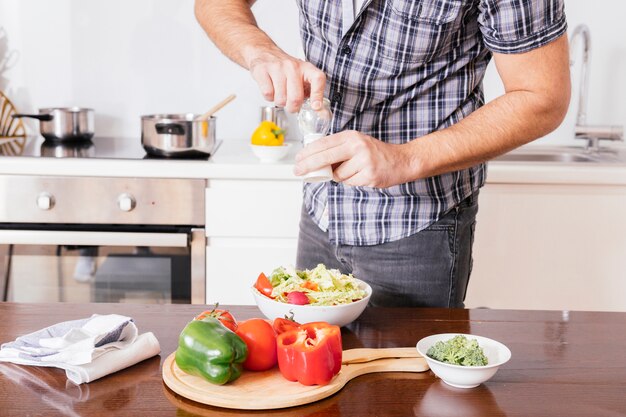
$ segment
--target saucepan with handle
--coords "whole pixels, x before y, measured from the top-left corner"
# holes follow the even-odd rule
[[[198,157],[209,155],[213,152],[216,142],[216,119],[213,114],[234,99],[236,95],[231,95],[203,114],[199,115],[191,113],[179,114],[163,114],[145,115],[141,117],[142,125],[141,141],[144,148],[149,155],[164,157]]]
[[[20,118],[33,118],[40,121],[40,134],[47,140],[55,142],[68,142],[89,141],[94,135],[95,118],[93,109],[78,107],[67,107],[65,108],[40,108],[38,114],[15,114],[11,117]]]

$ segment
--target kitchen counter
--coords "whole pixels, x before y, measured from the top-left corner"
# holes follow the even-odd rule
[[[447,387],[431,373],[393,373],[364,375],[353,380],[334,396],[309,405],[269,412],[247,413],[201,405],[180,397],[168,389],[161,380],[161,363],[176,347],[178,334],[188,320],[201,310],[200,306],[173,305],[83,304],[28,304],[0,303],[0,342],[7,342],[18,336],[62,321],[87,317],[93,313],[118,313],[133,317],[141,332],[154,331],[161,344],[161,355],[89,384],[76,386],[66,381],[64,372],[57,369],[27,367],[0,363],[0,408],[5,416],[41,415],[52,416],[84,416],[108,414],[118,416],[230,416],[244,414],[287,416],[405,416],[409,415],[442,416],[610,416],[623,415],[626,407],[626,313],[608,313],[545,311],[415,309],[391,309],[369,308],[355,323],[342,329],[344,348],[412,346],[421,338],[434,333],[461,332],[486,336],[501,341],[512,350],[512,359],[488,382],[474,389],[463,390]],[[231,307],[236,318],[243,319],[261,315],[255,307]]]
[[[241,140],[219,140],[215,153],[209,160],[195,159],[166,159],[158,158],[142,159],[84,158],[56,158],[50,157],[0,156],[0,174],[15,175],[76,176],[113,177],[168,178],[256,179],[301,180],[293,175],[293,159],[300,147],[300,143],[294,143],[285,159],[275,163],[261,163],[252,152],[247,141]],[[144,153],[139,144],[139,139],[115,139],[116,146],[123,142],[123,147],[132,149],[132,154],[142,155]],[[96,148],[103,142],[108,147],[113,147],[106,142],[114,139],[104,138],[93,139]],[[41,140],[37,140],[29,146],[37,146]]]
[[[250,150],[247,140],[228,139],[220,141],[216,153],[209,160],[161,159],[111,159],[89,158],[49,158],[0,156],[0,174],[17,175],[88,176],[123,177],[228,179],[276,180],[301,180],[293,174],[293,158],[301,147],[300,142],[294,142],[286,158],[276,163],[261,163]],[[556,164],[509,162],[493,162],[489,164],[487,183],[502,184],[587,184],[626,185],[626,170],[622,165],[582,164]],[[137,148],[142,152],[138,138],[126,138],[123,146]],[[96,147],[112,138],[95,138],[94,142]],[[38,146],[40,139],[32,142],[29,146]],[[118,143],[123,140],[115,139]]]

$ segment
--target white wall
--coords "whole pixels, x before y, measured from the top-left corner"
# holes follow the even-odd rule
[[[265,103],[248,73],[225,58],[209,41],[195,20],[193,13],[193,0],[0,0],[0,26],[6,30],[5,38],[0,35],[0,62],[8,50],[18,50],[19,59],[16,65],[0,74],[0,90],[5,91],[21,111],[34,111],[39,107],[72,105],[93,107],[96,111],[97,135],[139,137],[140,131],[139,117],[144,114],[170,112],[202,112],[234,91],[239,98],[218,114],[218,137],[225,139],[248,137],[258,121],[258,108]],[[626,2],[619,0],[567,0],[567,9],[571,31],[576,24],[586,22],[591,28],[593,45],[588,122],[626,125],[626,26],[622,21],[626,14]],[[296,0],[259,0],[253,9],[260,25],[288,52],[301,57]],[[543,140],[573,143],[572,134],[576,101],[573,101],[569,116],[558,132]],[[485,86],[488,100],[502,93],[502,86],[492,66],[487,76]],[[38,124],[31,123],[32,132],[37,133]],[[575,86],[578,70],[573,72]]]
[[[192,0],[0,0],[0,24],[6,31],[5,48],[0,38],[0,52],[15,49],[20,53],[18,64],[0,75],[0,87],[13,101],[20,111],[35,111],[40,107],[74,105],[94,108],[96,112],[96,131],[99,136],[132,136],[140,138],[140,116],[144,114],[202,112],[233,92],[237,94],[237,100],[218,114],[218,138],[247,138],[258,122],[260,106],[265,103],[248,73],[224,57],[211,43],[195,20]],[[301,56],[296,3],[290,0],[259,1],[254,7],[260,25],[290,53]],[[38,123],[30,123],[32,132],[37,132]]]

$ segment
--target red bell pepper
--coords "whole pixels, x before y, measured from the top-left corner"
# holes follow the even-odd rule
[[[340,372],[342,360],[342,348],[340,327],[324,322],[314,322],[304,324],[297,328],[278,335],[277,342],[278,363],[281,374],[289,381],[297,381],[304,385],[327,385],[335,375]]]

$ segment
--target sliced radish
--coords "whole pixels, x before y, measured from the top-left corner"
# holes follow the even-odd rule
[[[307,296],[304,292],[297,291],[293,291],[287,294],[287,302],[290,304],[301,305],[305,305],[310,303],[310,302]]]

